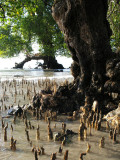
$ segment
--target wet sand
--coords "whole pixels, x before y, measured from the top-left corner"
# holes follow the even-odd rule
[[[87,137],[84,141],[80,141],[77,134],[73,136],[69,136],[66,143],[63,147],[63,153],[58,153],[59,148],[61,144],[61,141],[48,140],[48,135],[47,131],[48,123],[43,120],[36,120],[36,118],[32,116],[29,111],[27,114],[28,119],[35,128],[36,129],[27,129],[29,132],[30,141],[27,140],[24,121],[19,117],[17,117],[15,125],[13,122],[14,115],[9,118],[5,118],[3,119],[6,125],[8,122],[7,136],[7,140],[8,141],[4,142],[4,131],[0,120],[0,160],[23,160],[21,159],[27,160],[31,160],[35,159],[34,153],[31,151],[34,145],[36,148],[43,146],[45,150],[45,155],[38,155],[38,159],[46,160],[50,159],[52,153],[57,153],[57,160],[63,160],[65,151],[68,150],[68,160],[79,160],[80,154],[86,151],[88,142],[91,146],[91,149],[89,153],[85,154],[87,155],[82,158],[85,160],[120,160],[120,135],[117,133],[117,142],[113,142],[113,140],[109,139],[109,133],[105,129],[105,122],[102,122],[102,130],[100,131],[91,130],[92,136],[89,135],[89,129],[87,129]],[[23,79],[19,81],[13,80],[15,81],[0,82],[0,108],[1,106],[0,115],[0,119],[2,119],[2,116],[6,116],[8,108],[12,105],[14,106],[19,104],[20,105],[27,104],[31,103],[32,98],[34,94],[38,92],[46,86],[45,80],[35,81],[27,81]],[[68,120],[67,116],[63,115],[62,116],[58,116],[56,121],[51,121],[51,128],[53,132],[53,136],[62,129],[62,122],[66,122],[66,128],[78,133],[80,122],[79,118],[73,121]],[[16,151],[12,151],[10,148],[11,135],[12,137],[17,140],[16,147]],[[101,137],[105,137],[105,144],[104,148],[99,148],[99,142]],[[39,123],[40,129],[40,140],[36,140],[36,130]],[[11,127],[11,123],[13,126],[13,133]],[[32,140],[32,146],[29,144]],[[54,124],[56,124],[56,128],[54,128]]]

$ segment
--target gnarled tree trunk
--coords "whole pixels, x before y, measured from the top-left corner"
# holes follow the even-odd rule
[[[106,18],[107,17],[108,1],[106,0],[56,0],[52,8],[52,14],[59,27],[64,34],[65,40],[72,55],[74,62],[72,66],[72,70],[74,78],[74,80],[71,84],[59,87],[56,93],[52,97],[54,98],[49,98],[49,107],[54,108],[62,112],[74,111],[74,110],[79,108],[79,106],[84,105],[90,108],[92,104],[95,99],[99,101],[99,106],[102,107],[102,112],[104,113],[108,112],[112,108],[108,107],[107,109],[108,104],[112,102],[117,106],[119,102],[120,96],[120,55],[118,54],[112,53],[110,42],[111,30],[108,22]],[[46,103],[42,106],[48,106]],[[42,102],[46,102],[43,98]]]
[[[116,54],[112,52],[110,44],[110,40],[111,32],[107,18],[108,1],[106,0],[90,0],[92,1],[86,0],[61,0],[57,1],[57,0],[56,1],[52,9],[52,14],[58,25],[64,34],[65,38],[65,40],[71,52],[73,60],[74,60],[73,69],[73,75],[75,75],[76,80],[78,77],[79,81],[79,86],[77,87],[85,90],[83,91],[88,91],[89,89],[95,85],[97,85],[97,89],[99,89],[103,90],[104,86],[104,85],[108,79],[112,80],[119,75],[120,75],[120,72],[114,68],[117,64],[118,68],[120,68],[119,64],[120,60],[119,55],[114,55]],[[116,80],[118,83],[118,78]],[[111,73],[114,72],[114,75]],[[118,92],[120,89],[119,87]],[[113,61],[114,58],[114,63]]]
[[[65,36],[65,40],[71,52],[72,56],[73,59],[79,68],[79,72],[76,78],[79,76],[79,88],[83,89],[85,90],[89,88],[94,78],[98,78],[101,85],[104,83],[106,70],[106,62],[112,55],[112,53],[109,41],[110,41],[111,29],[110,31],[109,25],[106,19],[107,9],[107,1],[105,0],[90,0],[92,1],[86,0],[58,0],[60,1],[56,1],[52,9],[52,14],[58,25],[64,34]],[[72,73],[76,72],[74,69]]]

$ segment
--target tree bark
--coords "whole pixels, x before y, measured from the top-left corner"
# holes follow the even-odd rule
[[[23,68],[24,64],[27,62],[28,62],[32,60],[41,60],[39,59],[43,60],[44,60],[44,62],[42,66],[41,64],[42,69],[47,69],[45,68],[52,69],[64,69],[64,68],[61,63],[60,65],[55,58],[56,57],[49,56],[45,56],[37,54],[36,54],[32,56],[27,56],[22,62],[18,63],[16,63],[14,68]]]
[[[59,27],[64,34],[65,40],[71,53],[74,62],[72,66],[72,72],[74,77],[74,81],[72,83],[63,85],[58,88],[56,94],[51,95],[51,98],[48,93],[48,99],[49,103],[46,104],[46,99],[42,98],[43,107],[48,107],[59,111],[60,112],[70,112],[79,109],[80,106],[86,106],[91,109],[94,100],[97,100],[100,108],[98,109],[102,110],[102,113],[105,113],[111,110],[109,103],[113,103],[116,105],[111,105],[116,107],[118,105],[120,97],[120,55],[118,54],[112,53],[110,42],[111,30],[108,22],[106,18],[108,6],[108,0],[56,0],[52,8],[52,14]]]
[[[100,83],[102,84],[105,78],[106,68],[106,62],[112,55],[111,47],[109,42],[110,40],[111,31],[107,19],[106,21],[107,7],[107,1],[105,0],[90,0],[92,1],[86,0],[58,0],[60,1],[56,1],[52,9],[52,14],[58,25],[64,34],[65,36],[65,40],[72,55],[73,60],[75,61],[80,69],[79,74],[80,80],[79,87],[81,88],[88,89],[88,87],[90,87],[92,79],[93,78],[95,77],[99,79]]]

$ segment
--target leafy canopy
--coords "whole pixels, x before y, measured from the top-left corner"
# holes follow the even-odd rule
[[[108,16],[107,18],[108,18],[112,31],[111,41],[111,45],[114,50],[118,49],[119,47],[120,49],[120,0],[109,0]]]
[[[0,5],[0,56],[7,57],[13,56],[19,54],[20,52],[24,52],[26,54],[31,54],[33,53],[32,46],[33,43],[38,43],[39,45],[40,54],[52,56],[54,56],[58,54],[62,55],[66,55],[69,54],[65,42],[64,44],[64,39],[63,35],[56,24],[52,17],[51,12],[52,4],[52,0],[1,0]]]

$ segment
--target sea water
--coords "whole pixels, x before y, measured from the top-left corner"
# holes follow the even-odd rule
[[[51,78],[64,78],[62,79],[66,78],[64,79],[68,78],[72,78],[72,76],[70,70],[71,69],[63,69],[61,73],[61,70],[50,70],[34,69],[4,69],[6,70],[2,69],[4,70],[0,70],[0,79],[4,80],[9,79],[14,79],[12,78],[21,79],[19,78],[31,79],[46,78],[46,77]]]

